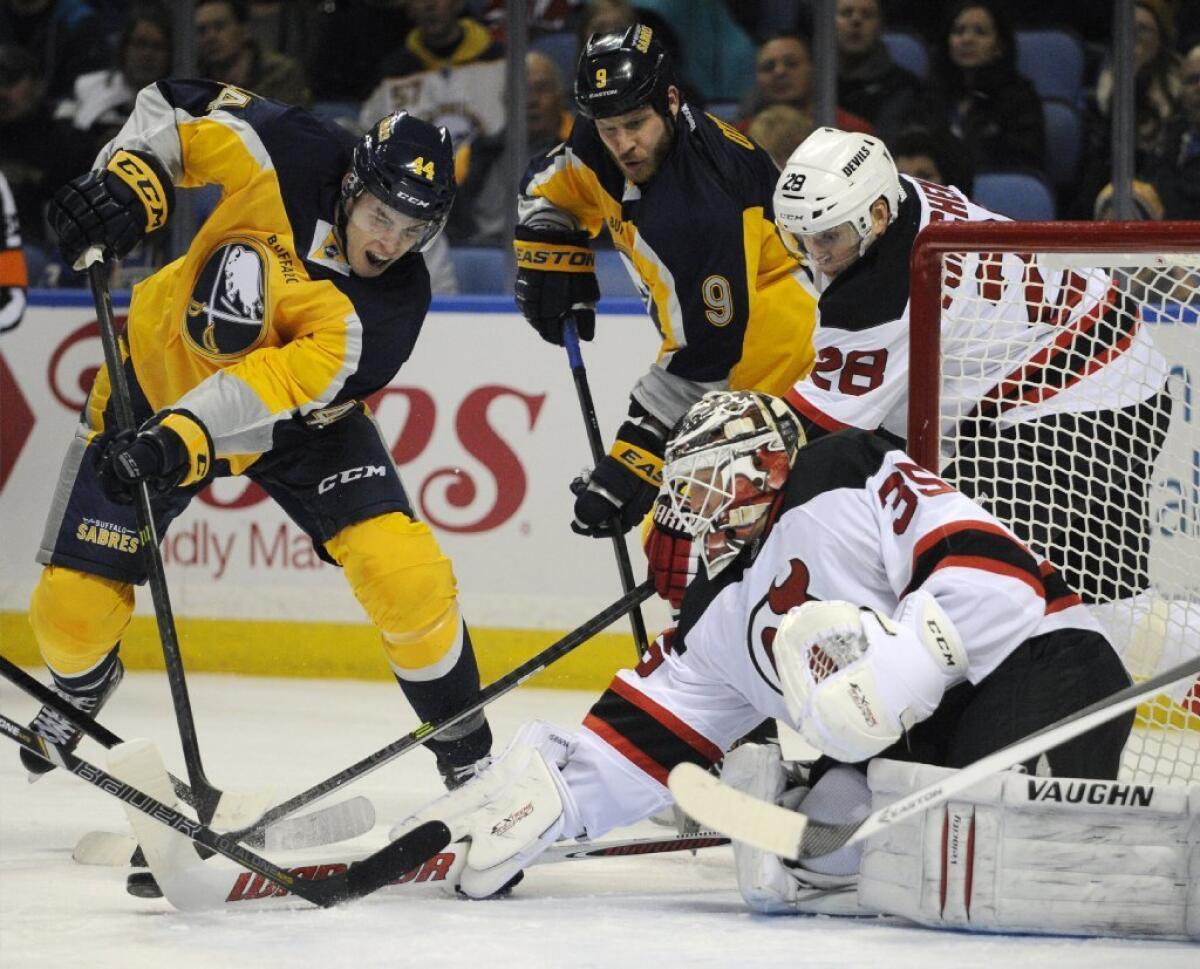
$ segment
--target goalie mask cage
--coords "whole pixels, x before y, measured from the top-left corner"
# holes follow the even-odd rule
[[[1144,679],[1200,653],[1200,395],[1200,223],[942,222],[928,225],[917,237],[912,254],[908,450],[918,463],[944,474],[1008,524],[1038,553],[1060,568],[1103,624],[1135,680]],[[1200,785],[1200,679],[1141,705],[1122,759],[1122,780]],[[1004,446],[1005,427],[1029,444],[1005,407],[1067,399],[1071,388],[1101,360],[1112,362],[1125,352],[1156,363],[1143,367],[1125,361],[1122,385],[1102,384],[1099,408],[1124,408],[1130,401],[1153,400],[1153,406],[1131,407],[1120,435],[1109,433],[1116,421],[1066,420],[1035,446]],[[1087,539],[1087,559],[1072,561],[1062,528],[1049,527],[1054,522]],[[1125,457],[1160,440],[1163,445],[1151,464],[1129,464]],[[1145,469],[1138,480],[1110,469]],[[1100,303],[1108,309],[1088,314],[1084,307]],[[977,458],[1001,453],[1008,463]],[[1053,490],[1030,484],[1050,479]],[[1146,348],[1147,333],[1161,357]]]

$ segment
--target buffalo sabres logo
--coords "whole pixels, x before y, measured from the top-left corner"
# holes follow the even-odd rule
[[[249,241],[238,241],[224,245],[210,255],[198,275],[186,313],[186,330],[192,344],[208,356],[222,359],[239,356],[259,345],[268,328],[266,257],[257,244]]]
[[[773,643],[779,625],[790,610],[813,598],[809,593],[810,574],[807,566],[801,559],[789,559],[787,575],[773,581],[767,592],[751,611],[747,627],[747,648],[752,664],[764,682],[774,691],[783,695],[774,657]]]

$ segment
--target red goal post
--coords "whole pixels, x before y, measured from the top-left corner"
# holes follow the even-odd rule
[[[1109,285],[1117,292],[1125,336],[1143,327],[1170,367],[1166,384],[1173,402],[1169,428],[1152,476],[1149,557],[1152,585],[1127,612],[1102,614],[1108,603],[1094,608],[1138,680],[1200,651],[1200,409],[1193,416],[1193,387],[1200,389],[1200,222],[936,222],[925,227],[916,238],[911,258],[908,451],[917,462],[938,473],[959,449],[972,447],[971,428],[980,426],[970,400],[941,399],[943,375],[961,375],[981,367],[1011,367],[1039,348],[1033,335],[1022,345],[1020,332],[1069,327],[1066,306],[1083,297],[1064,298],[1074,283],[1079,291]],[[1122,779],[1200,784],[1200,684],[1143,705],[1123,763]],[[955,335],[942,347],[943,310],[951,307]],[[1023,305],[1034,325],[1013,317],[1014,307]],[[1002,299],[996,294],[1015,283],[1023,289]],[[1043,280],[1048,281],[1041,309],[1022,300],[1043,297]],[[1025,513],[1031,522],[1048,509],[1036,507]],[[947,428],[956,428],[954,440],[939,438]],[[986,482],[975,481],[977,493],[988,494]],[[1072,375],[1062,370],[1056,376],[1069,385]],[[1042,400],[1036,391],[1027,399]]]

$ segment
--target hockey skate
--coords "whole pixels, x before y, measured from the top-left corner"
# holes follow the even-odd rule
[[[96,715],[123,679],[124,667],[115,650],[92,671],[69,680],[55,675],[49,688],[77,709],[90,716]],[[71,753],[83,737],[83,732],[50,706],[44,705],[30,724],[30,731]],[[20,753],[22,763],[28,772],[31,783],[54,768],[55,764],[23,748]]]

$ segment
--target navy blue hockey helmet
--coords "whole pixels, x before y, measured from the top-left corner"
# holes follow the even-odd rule
[[[428,221],[428,227],[413,249],[425,251],[445,225],[453,203],[456,189],[452,140],[445,127],[436,127],[403,111],[397,111],[382,118],[360,140],[354,148],[349,178],[343,186],[343,195],[348,201],[366,190],[389,206],[407,215]]]
[[[627,28],[624,32],[593,34],[588,40],[579,60],[574,92],[575,101],[581,114],[590,119],[606,118],[631,111],[647,103],[660,114],[669,117],[668,88],[676,82],[669,54],[649,26],[638,24]]]

